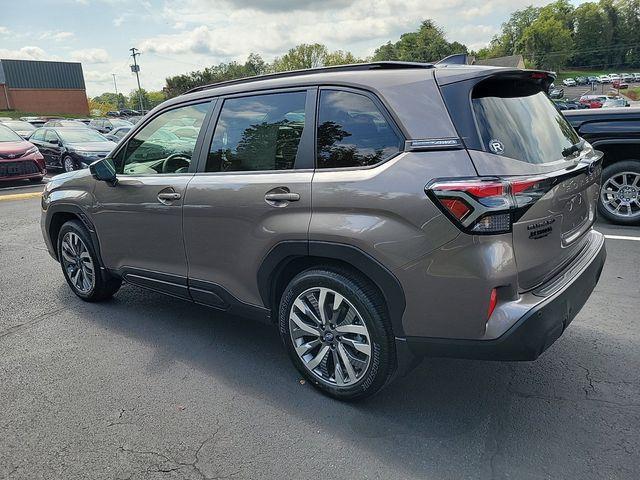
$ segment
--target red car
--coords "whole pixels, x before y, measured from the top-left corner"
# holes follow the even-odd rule
[[[625,82],[621,80],[615,80],[614,82],[613,80],[612,86],[614,89],[618,89],[618,90],[622,89],[626,89],[628,88],[628,84]]]
[[[0,181],[9,181],[27,179],[33,182],[40,182],[46,173],[46,169],[43,156],[33,144],[25,140],[12,130],[0,123]]]

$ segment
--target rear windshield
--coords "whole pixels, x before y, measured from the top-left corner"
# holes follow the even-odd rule
[[[12,130],[5,126],[0,123],[0,142],[10,142],[23,141],[22,137],[21,137],[16,133]]]
[[[476,122],[485,151],[530,163],[539,164],[557,161],[563,158],[563,150],[578,142],[580,138],[539,86],[525,80],[491,80],[480,83],[474,90],[472,101]]]

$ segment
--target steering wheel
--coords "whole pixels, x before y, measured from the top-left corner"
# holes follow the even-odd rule
[[[162,162],[161,167],[161,173],[177,173],[177,171],[183,168],[188,168],[190,164],[191,158],[189,154],[183,153],[174,153],[169,156]]]

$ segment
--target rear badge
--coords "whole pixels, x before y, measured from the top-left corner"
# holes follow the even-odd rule
[[[551,233],[553,229],[552,225],[555,221],[555,218],[549,219],[534,223],[527,226],[527,230],[529,231],[529,239],[538,239],[543,238],[547,236]]]
[[[491,139],[488,144],[489,148],[494,154],[501,155],[504,153],[504,146],[502,142],[496,139]]]

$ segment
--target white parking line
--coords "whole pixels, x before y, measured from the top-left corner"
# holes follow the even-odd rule
[[[636,236],[632,236],[612,235],[604,235],[606,239],[623,240],[640,241],[640,237]]]

